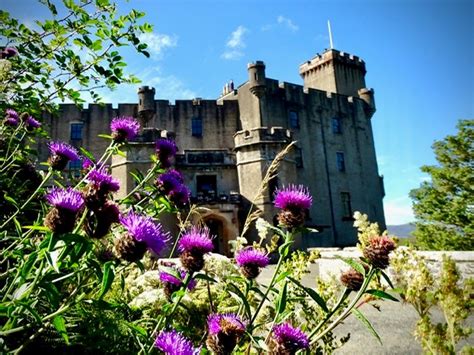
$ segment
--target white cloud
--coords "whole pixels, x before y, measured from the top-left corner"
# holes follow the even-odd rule
[[[412,208],[412,201],[407,195],[399,197],[384,201],[384,208],[386,220],[387,225],[397,225],[412,222],[415,220]]]
[[[149,33],[144,33],[139,35],[140,41],[148,45],[147,49],[150,53],[151,57],[156,60],[162,59],[163,55],[163,51],[168,48],[176,47],[178,41],[177,36],[173,35],[171,36],[166,34],[156,33],[151,32]]]
[[[295,32],[299,30],[299,27],[292,22],[292,20],[281,15],[277,18],[278,25],[279,24],[286,26],[290,31]]]
[[[244,39],[244,35],[248,32],[248,29],[241,25],[236,28],[236,30],[232,32],[226,44],[226,50],[222,53],[221,58],[228,60],[235,60],[240,58],[244,55],[243,50],[246,46]]]

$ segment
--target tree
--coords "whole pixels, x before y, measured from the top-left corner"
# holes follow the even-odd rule
[[[413,200],[414,213],[417,219],[415,232],[416,243],[420,248],[435,250],[474,250],[474,120],[460,120],[457,126],[458,133],[435,142],[433,146],[434,152],[439,165],[435,166],[422,166],[421,170],[431,176],[431,181],[423,182],[419,188],[411,191],[410,195]]]

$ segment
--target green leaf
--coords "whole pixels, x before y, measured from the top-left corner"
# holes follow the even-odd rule
[[[27,225],[29,226],[24,226],[21,228],[25,229],[41,231],[48,232],[50,231],[50,229],[44,226],[38,225]]]
[[[247,298],[242,292],[239,288],[239,287],[232,283],[229,283],[229,287],[230,286],[235,290],[229,290],[230,295],[235,295],[234,298],[238,301],[243,304],[246,312],[247,317],[250,319],[251,317],[250,305],[249,304]]]
[[[69,344],[69,339],[66,328],[64,319],[62,316],[58,315],[59,316],[55,316],[53,320],[53,325],[54,325],[56,329],[63,338],[68,346]]]
[[[36,251],[30,254],[27,260],[23,266],[21,270],[21,276],[26,279],[31,270],[38,258],[38,252]]]
[[[201,273],[194,275],[194,279],[200,279],[208,281],[213,283],[217,283],[218,281],[211,277],[205,274]]]
[[[112,136],[107,134],[100,134],[97,136],[101,138],[112,139]]]
[[[100,294],[99,295],[99,299],[102,299],[105,294],[107,293],[111,286],[113,282],[115,276],[114,269],[113,261],[109,261],[104,264],[103,271],[103,275]]]
[[[357,271],[360,273],[365,276],[366,272],[364,266],[360,263],[350,258],[340,257],[342,256],[337,256],[338,259],[340,259]]]
[[[365,293],[367,293],[373,295],[379,298],[382,298],[391,300],[397,302],[399,302],[399,300],[391,295],[381,290],[371,289],[368,290],[367,289]]]
[[[326,313],[329,313],[329,310],[323,298],[313,289],[312,288],[303,286],[300,282],[295,279],[291,277],[287,278],[291,281],[306,292]]]
[[[88,158],[90,160],[94,162],[95,162],[95,158],[92,153],[91,153],[86,149],[82,147],[78,148],[80,149],[81,154]]]
[[[380,270],[382,276],[388,284],[392,289],[396,289],[395,288],[392,282],[387,274],[382,270]]]
[[[276,309],[278,313],[279,314],[283,313],[286,307],[287,301],[287,282],[285,282],[281,290],[277,300],[277,305]]]
[[[354,308],[351,311],[367,328],[374,337],[378,340],[381,345],[383,345],[380,337],[372,325],[368,320],[358,309]]]
[[[284,258],[288,255],[290,246],[292,245],[293,241],[287,241],[279,247],[279,254]]]

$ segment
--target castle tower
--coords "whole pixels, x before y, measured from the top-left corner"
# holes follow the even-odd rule
[[[366,70],[364,61],[358,57],[333,49],[328,49],[322,54],[316,56],[312,59],[300,65],[299,72],[304,81],[305,88],[312,88],[326,91],[349,96],[359,96],[358,90],[365,88],[365,78]]]
[[[154,98],[155,94],[155,88],[147,86],[143,86],[138,89],[138,115],[141,121],[142,127],[147,127],[148,123],[151,119],[155,113],[155,102]]]
[[[261,98],[265,92],[266,85],[265,66],[264,61],[257,61],[254,63],[248,63],[249,84],[249,88],[252,94],[253,94],[259,98]]]

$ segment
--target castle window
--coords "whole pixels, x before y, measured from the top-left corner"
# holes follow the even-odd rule
[[[217,195],[217,179],[216,175],[196,175],[196,186],[197,196],[200,200],[207,201],[211,201],[215,199]]]
[[[336,155],[336,159],[337,167],[338,171],[343,172],[345,171],[345,162],[344,153],[340,152],[337,152]]]
[[[192,120],[192,136],[198,137],[202,137],[202,118],[198,117],[193,117]]]
[[[74,171],[80,170],[82,167],[82,160],[78,160],[80,159],[74,161],[70,161],[69,164],[69,170]]]
[[[83,124],[81,123],[72,123],[70,126],[70,139],[71,141],[75,141],[82,140],[82,132]]]
[[[341,192],[340,196],[341,196],[342,216],[342,218],[346,220],[348,219],[352,219],[352,213],[351,202],[350,193],[346,192]]]
[[[342,123],[341,118],[337,117],[333,117],[335,118],[332,118],[332,130],[334,134],[342,134]]]
[[[273,176],[269,181],[268,185],[269,197],[272,202],[274,201],[275,193],[277,191],[279,183],[278,177],[277,176]]]
[[[303,164],[302,149],[298,147],[296,147],[295,152],[295,157],[296,167],[299,168],[303,168]]]
[[[289,122],[290,128],[299,128],[299,121],[298,112],[292,110],[290,111],[289,112]]]

